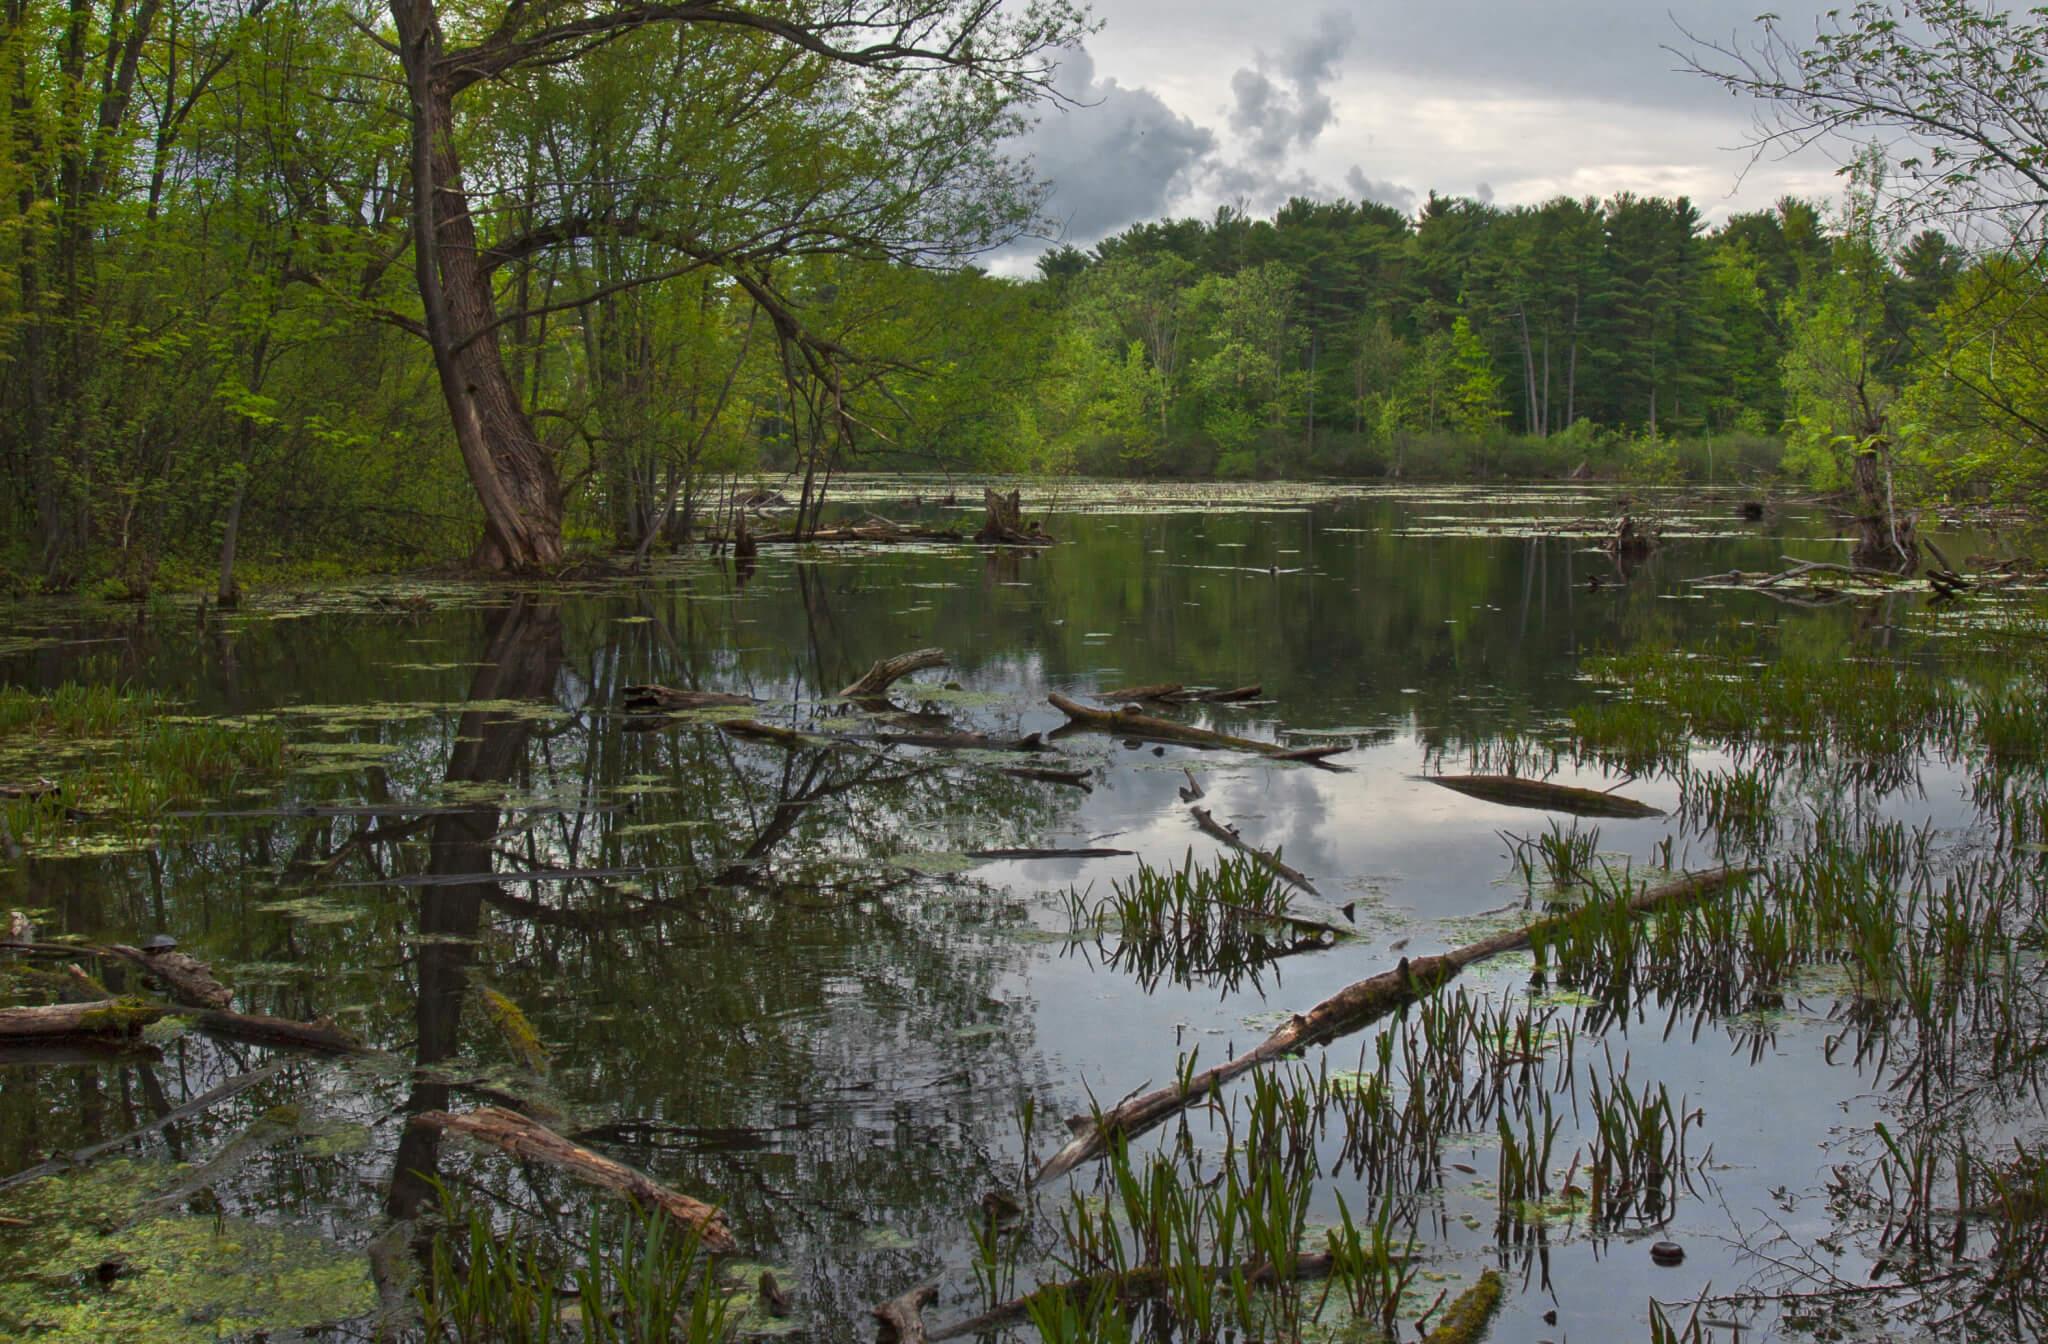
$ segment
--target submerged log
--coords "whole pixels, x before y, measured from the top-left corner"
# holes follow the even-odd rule
[[[935,749],[970,750],[1023,753],[1039,753],[1053,750],[1036,732],[1019,739],[998,739],[975,733],[944,733],[904,732],[900,733],[878,733],[866,735],[861,739],[887,745],[895,745]]]
[[[1180,683],[1160,683],[1103,691],[1098,698],[1123,703],[1147,701],[1171,705],[1182,705],[1200,703],[1239,703],[1259,699],[1263,694],[1263,686],[1256,683],[1240,687],[1223,689],[1190,689]]]
[[[162,1130],[180,1121],[202,1113],[277,1075],[285,1066],[285,1061],[277,1060],[258,1068],[235,1076],[204,1093],[117,1137],[66,1152],[61,1152],[38,1164],[0,1179],[0,1193],[46,1176],[55,1175],[80,1167]]]
[[[1134,1136],[1199,1103],[1233,1079],[1274,1060],[1351,1033],[1435,991],[1472,963],[1529,945],[1536,935],[1571,918],[1558,915],[1437,955],[1401,959],[1396,968],[1351,984],[1304,1014],[1297,1014],[1252,1050],[1174,1084],[1131,1098],[1103,1113],[1070,1121],[1076,1136],[1040,1168],[1036,1181],[1047,1181],[1105,1153],[1111,1135]],[[1701,898],[1749,876],[1755,870],[1723,868],[1679,879],[1640,893],[1627,904],[1633,915]]]
[[[724,707],[748,706],[760,703],[754,696],[712,691],[683,690],[649,684],[628,686],[621,691],[622,703],[631,712],[671,712]]]
[[[1013,777],[1070,786],[1093,793],[1088,771],[1033,767],[1002,767],[998,773]]]
[[[1488,802],[1508,806],[1569,813],[1574,816],[1629,819],[1665,816],[1662,809],[1625,797],[1594,790],[1509,776],[1481,775],[1443,776],[1420,776],[1439,786]]]
[[[546,1164],[581,1182],[620,1194],[659,1210],[684,1227],[697,1232],[708,1250],[724,1254],[737,1248],[723,1211],[662,1185],[638,1170],[584,1147],[529,1118],[492,1105],[463,1113],[429,1111],[413,1115],[410,1124],[463,1135],[497,1148],[518,1159]]]
[[[1106,710],[1083,705],[1057,692],[1048,695],[1049,702],[1068,716],[1071,725],[1100,730],[1131,738],[1208,748],[1229,749],[1254,753],[1272,759],[1322,762],[1328,757],[1350,749],[1347,745],[1296,750],[1278,744],[1249,739],[1142,714],[1130,709]]]
[[[721,730],[733,736],[753,740],[767,741],[790,747],[800,748],[818,745],[819,740],[798,731],[749,719],[721,721],[718,726]]]
[[[943,665],[947,661],[944,649],[933,647],[913,651],[875,662],[868,672],[838,693],[838,699],[871,699],[883,696],[894,682],[913,672]]]
[[[1284,880],[1313,895],[1320,894],[1309,879],[1297,869],[1286,863],[1276,854],[1270,853],[1250,844],[1243,839],[1235,827],[1218,822],[1207,808],[1190,806],[1190,812],[1201,830],[1231,848],[1247,855]]]
[[[259,1045],[280,1046],[319,1053],[360,1055],[375,1053],[327,1018],[304,1022],[263,1015],[210,1010],[196,1014],[192,1020],[201,1030]]]
[[[970,850],[966,852],[966,857],[979,860],[1029,860],[1084,859],[1133,856],[1136,852],[1117,848],[1085,847],[1067,849],[1026,847],[1022,848],[997,848]]]

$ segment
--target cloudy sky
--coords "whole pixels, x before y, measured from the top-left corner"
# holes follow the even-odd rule
[[[1081,105],[1050,111],[1022,144],[1054,191],[1048,208],[1066,240],[1083,247],[1133,222],[1168,215],[1205,215],[1230,202],[1263,214],[1294,194],[1377,199],[1409,209],[1430,190],[1522,205],[1561,194],[1605,196],[1620,190],[1692,197],[1710,222],[1792,192],[1832,199],[1840,189],[1830,161],[1820,154],[1750,161],[1753,108],[1703,78],[1681,72],[1670,48],[1688,46],[1681,28],[1722,41],[1753,37],[1761,0],[1552,0],[1540,5],[1527,0],[1094,0],[1103,29],[1061,65],[1060,87]],[[1773,9],[1795,32],[1810,32],[1820,5],[1794,3]],[[1047,245],[1038,240],[999,256],[995,269],[1017,272]]]

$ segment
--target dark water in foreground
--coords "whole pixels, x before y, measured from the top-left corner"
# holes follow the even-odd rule
[[[1064,543],[1035,555],[960,546],[766,553],[750,576],[709,559],[675,560],[652,578],[511,592],[455,584],[379,583],[268,602],[201,629],[188,612],[19,611],[0,651],[0,679],[122,678],[177,693],[197,716],[275,716],[293,743],[287,775],[167,821],[155,843],[125,852],[33,861],[6,903],[32,907],[46,932],[128,941],[162,928],[216,968],[254,1012],[336,1019],[396,1062],[333,1063],[296,1057],[257,1087],[140,1152],[203,1161],[272,1106],[295,1105],[319,1133],[259,1150],[211,1186],[223,1214],[360,1252],[429,1195],[416,1171],[573,1226],[582,1196],[546,1172],[406,1133],[406,1114],[511,1095],[547,1103],[597,1147],[728,1209],[748,1259],[775,1266],[800,1303],[793,1325],[819,1340],[869,1337],[868,1307],[930,1276],[943,1278],[939,1322],[967,1312],[969,1227],[984,1192],[1017,1183],[1020,1101],[1035,1098],[1043,1158],[1055,1118],[1168,1079],[1186,1050],[1216,1062],[1347,983],[1473,936],[1470,919],[1522,901],[1503,839],[1572,823],[1451,793],[1419,775],[1556,766],[1555,780],[1606,789],[1622,778],[1550,754],[1560,718],[1603,693],[1580,676],[1585,655],[1712,639],[1935,657],[1917,599],[1809,610],[1684,581],[1843,551],[1827,519],[1795,507],[1743,524],[1729,496],[1666,502],[1673,541],[1627,580],[1565,523],[1614,511],[1598,492],[1282,492],[1076,497],[1047,524]],[[1825,1029],[1795,1011],[1769,1028],[1644,1016],[1605,1033],[1612,1057],[1702,1109],[1712,1186],[1654,1234],[1686,1243],[1683,1267],[1653,1267],[1643,1240],[1551,1227],[1539,1252],[1496,1253],[1485,1184],[1452,1171],[1435,1215],[1428,1296],[1503,1263],[1512,1289],[1493,1339],[1645,1339],[1646,1301],[1737,1287],[1757,1269],[1732,1243],[1770,1218],[1804,1235],[1824,1232],[1829,1143],[1868,1111],[1857,1070],[1824,1058]],[[1351,740],[1346,772],[1081,735],[1059,741],[1062,763],[1091,771],[1091,792],[1013,777],[987,754],[740,741],[704,718],[635,723],[619,709],[621,687],[644,682],[755,694],[763,721],[853,732],[850,710],[817,703],[881,657],[929,644],[951,661],[894,698],[925,730],[1048,731],[1064,721],[1044,696],[1160,681],[1264,688],[1259,703],[1197,711],[1193,720],[1296,745]],[[1268,967],[1254,983],[1143,987],[1091,940],[1068,941],[1064,891],[1102,897],[1137,865],[1215,855],[1175,793],[1196,775],[1215,813],[1313,878],[1312,915],[1351,905],[1361,937]],[[125,1130],[262,1062],[265,1052],[190,1033],[124,1059],[0,1057],[0,1174]],[[1666,840],[1679,867],[1713,862],[1712,841],[1667,818],[1597,822],[1601,852],[1646,865]],[[1967,823],[1958,769],[1933,764],[1891,810],[1948,829]],[[493,1021],[484,989],[520,1005],[548,1053],[543,1071],[521,1066]],[[1087,845],[1133,850],[1136,858],[974,861],[975,848]],[[1472,992],[1520,996],[1528,962],[1508,960],[1468,979]],[[1677,786],[1645,777],[1623,791],[1668,810]],[[1490,1175],[1489,1137],[1444,1153]],[[1357,1067],[1356,1039],[1330,1048],[1332,1068]]]

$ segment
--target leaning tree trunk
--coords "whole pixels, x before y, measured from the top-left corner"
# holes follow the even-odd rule
[[[553,566],[562,560],[562,493],[552,456],[534,432],[504,363],[497,334],[498,317],[488,275],[481,261],[452,134],[452,94],[436,73],[442,38],[431,0],[390,0],[410,95],[415,266],[427,334],[465,467],[485,516],[485,536],[475,558],[483,568],[529,571]]]

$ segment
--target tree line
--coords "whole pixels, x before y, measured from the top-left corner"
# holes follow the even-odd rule
[[[1087,20],[1063,0],[809,0],[784,4],[386,0],[0,0],[0,567],[10,584],[137,593],[208,570],[223,601],[252,566],[467,558],[487,568],[550,569],[577,547],[646,553],[704,532],[734,497],[771,478],[814,526],[835,473],[865,467],[1213,476],[1626,474],[1644,479],[1781,471],[1823,488],[2020,496],[2042,484],[2048,342],[2038,249],[2024,226],[1962,248],[1953,225],[1999,176],[1998,147],[1930,163],[1867,154],[1835,207],[1792,199],[1706,227],[1689,200],[1629,194],[1516,208],[1432,194],[1414,215],[1374,202],[1293,200],[1265,219],[1240,210],[1139,224],[1086,250],[1054,246],[1027,279],[1001,279],[976,264],[1036,222],[1043,188],[1004,151]],[[1912,0],[1962,37],[1918,58],[1882,43],[1775,49],[1777,85],[1741,65],[1715,76],[1844,129],[1882,123],[1882,111],[1824,101],[1915,58],[1925,94],[1940,68],[2033,37],[1967,6]],[[1941,205],[1948,228],[1908,227],[1899,182]],[[1883,5],[1841,19],[1851,36],[1881,31]],[[2041,77],[1999,68],[2022,101]]]

